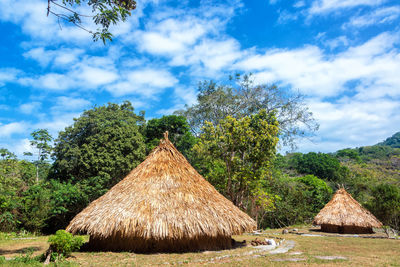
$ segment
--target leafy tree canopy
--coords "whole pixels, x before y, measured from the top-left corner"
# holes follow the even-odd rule
[[[190,151],[196,141],[195,137],[191,134],[190,128],[187,122],[185,117],[181,116],[173,115],[165,116],[158,119],[152,119],[147,122],[144,133],[146,139],[146,143],[148,151],[152,150],[152,149],[158,145],[161,138],[163,138],[163,133],[168,130],[169,134],[169,138],[179,151],[188,158]]]
[[[399,229],[400,227],[400,187],[392,184],[380,184],[372,190],[373,199],[368,203],[368,207],[377,218],[381,220],[384,224],[389,225],[394,228]]]
[[[296,178],[296,180],[306,185],[306,190],[303,191],[306,195],[309,202],[308,204],[313,212],[318,212],[330,199],[332,194],[332,190],[325,181],[313,175],[308,175]]]
[[[132,0],[64,0],[60,1],[54,0],[48,0],[47,15],[51,14],[61,19],[73,24],[93,35],[93,41],[102,40],[105,44],[107,40],[112,41],[112,35],[109,30],[110,25],[115,24],[121,21],[125,21],[127,17],[131,15],[131,11],[136,8],[136,1]],[[91,18],[96,25],[101,26],[95,32],[88,30],[81,20],[84,18]],[[93,15],[81,14],[76,11],[76,7],[85,4],[92,8]]]
[[[275,154],[278,140],[278,123],[273,112],[268,114],[265,110],[260,110],[258,113],[238,119],[228,116],[216,125],[210,122],[206,122],[199,141],[194,147],[195,154],[200,158],[200,166],[203,161],[208,166],[199,168],[207,171],[203,174],[209,179],[212,184],[216,184],[223,193],[237,206],[244,208],[249,200],[254,194],[261,195],[258,189],[261,189],[261,182],[264,178],[271,161]],[[211,170],[207,168],[212,166]]]
[[[237,119],[248,115],[257,113],[263,109],[268,113],[274,112],[279,123],[280,131],[279,136],[283,145],[288,145],[295,148],[295,137],[303,137],[317,130],[319,126],[304,102],[304,96],[299,93],[292,93],[288,90],[280,88],[275,85],[255,84],[252,75],[243,75],[236,74],[236,77],[230,77],[229,82],[225,84],[218,84],[212,81],[204,81],[199,84],[199,92],[197,98],[197,104],[190,106],[186,106],[184,110],[176,111],[176,114],[182,115],[186,117],[190,126],[192,131],[197,135],[201,133],[202,126],[204,126],[206,121],[211,122],[214,126],[218,124],[221,119],[230,116]]]
[[[343,149],[336,152],[336,157],[340,159],[352,159],[358,162],[361,162],[361,158],[358,151],[359,150],[347,148],[345,149]]]
[[[79,118],[74,119],[74,124],[61,131],[55,142],[52,176],[62,181],[78,182],[103,189],[107,189],[116,183],[141,162],[145,155],[145,146],[142,134],[140,132],[144,119],[144,114],[136,115],[130,102],[127,101],[120,105],[111,103],[85,111]],[[99,192],[92,197],[98,196]]]
[[[346,177],[350,173],[347,167],[341,165],[338,159],[328,154],[311,152],[306,154],[297,153],[293,160],[297,171],[302,174],[311,174],[316,176],[322,179],[326,179],[333,182],[342,182]]]

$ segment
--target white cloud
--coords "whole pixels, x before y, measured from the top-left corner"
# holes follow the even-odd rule
[[[46,16],[47,8],[47,1],[41,0],[33,0],[29,1],[17,0],[2,0],[0,3],[0,20],[20,24],[23,32],[31,36],[36,40],[44,43],[47,41],[51,41],[55,43],[69,41],[67,42],[90,43],[91,41],[91,36],[86,32],[70,24],[63,25],[61,30],[56,17],[52,15]],[[90,9],[88,8],[85,10],[90,14]]]
[[[231,65],[234,61],[238,59],[242,56],[242,52],[240,50],[240,44],[234,39],[230,39],[218,41],[210,39],[205,39],[207,40],[202,41],[199,45],[195,46],[191,52],[181,57],[176,57],[172,62],[173,65],[193,65],[200,64],[208,73],[219,70]]]
[[[110,86],[106,87],[106,89],[115,96],[119,96],[135,94],[147,97],[156,97],[156,95],[163,91],[167,88],[174,86],[178,81],[171,73],[165,70],[159,69],[155,69],[148,68],[127,72],[122,75],[123,79],[117,83]]]
[[[43,67],[45,67],[51,62],[57,67],[72,66],[70,65],[78,61],[80,55],[84,54],[84,50],[75,48],[76,49],[66,48],[60,48],[56,50],[47,50],[43,47],[37,47],[30,50],[23,54],[25,58],[30,58],[35,60]]]
[[[4,124],[0,124],[0,137],[9,137],[14,134],[24,133],[26,131],[27,125],[25,122],[11,122],[13,123]]]
[[[118,74],[114,71],[101,68],[97,68],[88,66],[83,66],[77,70],[72,74],[76,79],[81,80],[78,82],[86,87],[98,88],[96,87],[107,84],[114,82],[118,78]]]
[[[184,20],[169,18],[158,23],[154,23],[148,26],[151,30],[137,32],[138,45],[141,50],[154,54],[164,55],[173,53],[173,54],[185,51],[187,47],[194,44],[200,37],[204,36],[209,29],[209,24],[195,17],[189,17]]]
[[[365,27],[373,25],[389,23],[393,22],[399,18],[400,14],[400,6],[393,6],[389,7],[385,7],[377,9],[364,15],[356,16],[352,17],[350,21],[342,26],[344,27],[342,28],[355,27]]]
[[[64,68],[55,72],[50,72],[40,75],[27,75],[18,79],[19,83],[25,86],[32,86],[39,89],[54,91],[62,91],[77,88],[80,90],[95,89],[99,89],[101,86],[112,83],[118,79],[119,75],[115,67],[114,58],[82,55],[78,62],[77,57],[84,52],[79,49],[68,49],[57,51],[47,51],[40,48],[39,49],[29,51],[36,51],[25,55],[30,57],[37,53],[39,55],[43,53],[49,56],[49,61],[38,61],[43,65],[49,64],[50,60],[56,67],[63,66]]]
[[[41,103],[39,102],[34,101],[34,102],[27,103],[20,105],[19,109],[20,111],[21,112],[25,114],[29,114],[33,115],[37,114],[38,111],[41,106]]]
[[[299,1],[298,1],[292,6],[296,8],[301,8],[305,6],[306,5],[305,1],[301,0]]]
[[[318,14],[334,12],[334,11],[347,8],[353,8],[359,6],[376,6],[381,4],[385,2],[387,0],[314,0],[309,11],[310,14]]]
[[[277,22],[279,24],[283,24],[287,23],[291,21],[294,21],[298,19],[300,13],[292,13],[286,10],[281,10],[283,11],[279,11],[279,16]]]
[[[174,99],[173,104],[171,107],[157,110],[157,114],[164,115],[169,115],[173,113],[175,111],[180,110],[185,108],[185,104],[190,106],[196,103],[197,99],[197,91],[192,87],[186,88],[188,87],[182,87],[178,86],[174,88]]]
[[[59,96],[61,97],[57,97],[55,101],[55,105],[51,108],[53,110],[51,111],[62,112],[74,110],[81,110],[87,107],[91,104],[91,102],[85,99],[81,98],[77,98],[65,96]]]
[[[330,48],[330,49],[334,49],[338,47],[348,47],[349,43],[349,41],[347,37],[345,36],[339,36],[339,37],[325,41],[324,44]]]
[[[40,121],[32,125],[32,129],[47,129],[49,132],[54,138],[57,137],[58,132],[65,129],[65,127],[66,127],[73,124],[73,118],[76,118],[80,116],[80,112],[66,112],[68,113],[56,114],[54,117],[45,119],[45,120]]]
[[[311,142],[304,140],[299,144],[299,149],[306,152],[310,151],[333,152],[340,149],[348,147],[356,147],[375,144],[383,140],[382,138],[390,136],[399,130],[397,125],[400,125],[400,113],[396,111],[400,110],[400,105],[399,101],[382,98],[366,101],[361,101],[354,99],[345,97],[336,103],[332,103],[318,100],[311,100],[309,106],[315,117],[320,123],[320,128],[316,138]]]
[[[349,88],[345,87],[347,83],[358,80],[370,84],[380,84],[385,85],[391,88],[400,88],[399,78],[397,73],[400,73],[400,52],[395,48],[399,41],[399,35],[395,34],[383,33],[358,46],[352,47],[341,53],[334,55],[325,54],[321,49],[315,46],[307,46],[302,48],[291,50],[278,49],[270,50],[262,55],[256,54],[245,59],[237,64],[237,68],[247,71],[253,71],[258,81],[263,82],[277,82],[283,85],[289,85],[300,90],[307,95],[321,97],[328,97],[335,96]],[[399,93],[392,92],[382,92],[382,94],[391,95],[398,95]]]
[[[17,80],[18,76],[20,73],[20,71],[14,68],[2,68],[4,69],[0,69],[0,87],[5,85],[6,83],[10,82],[14,82]]]
[[[195,73],[195,76],[212,76],[241,56],[239,41],[225,35],[224,31],[228,22],[232,17],[235,9],[241,6],[241,2],[237,1],[230,6],[224,5],[204,3],[198,8],[194,8],[189,10],[178,10],[168,9],[164,12],[158,12],[145,27],[145,30],[136,32],[132,39],[141,51],[148,53],[154,56],[160,56],[168,61],[169,66],[185,66],[190,68],[192,74]]]
[[[25,138],[24,139],[17,141],[17,143],[12,146],[12,149],[18,157],[20,157],[26,152],[35,153],[35,151],[33,147],[31,146],[30,141],[29,139]]]
[[[72,86],[73,82],[73,80],[67,75],[55,73],[49,73],[42,76],[37,80],[36,81],[31,79],[30,79],[26,81],[33,83],[31,84],[38,88],[43,88],[53,90],[60,91],[68,89]]]

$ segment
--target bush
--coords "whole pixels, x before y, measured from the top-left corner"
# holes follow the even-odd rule
[[[372,197],[373,197],[367,205],[367,207],[383,224],[388,225],[398,230],[400,229],[400,189],[398,186],[390,184],[381,184],[372,189]]]
[[[308,175],[296,178],[295,180],[302,183],[307,187],[303,190],[303,194],[307,200],[307,204],[313,212],[317,213],[330,199],[332,194],[332,189],[328,186],[324,180],[320,179],[313,175]]]
[[[70,233],[65,231],[66,230],[58,230],[55,235],[51,236],[48,241],[50,243],[50,247],[53,251],[59,255],[66,257],[70,256],[71,252],[79,250],[79,248],[83,245],[84,241],[83,237],[78,236],[74,236]]]

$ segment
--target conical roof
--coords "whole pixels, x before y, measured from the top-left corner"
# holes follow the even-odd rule
[[[314,219],[313,224],[322,225],[326,224],[333,225],[341,226],[372,227],[382,227],[382,223],[371,213],[360,205],[343,187],[337,191],[329,202],[325,206],[317,215]]]
[[[214,237],[235,235],[256,229],[256,222],[222,195],[193,168],[185,158],[168,139],[168,133],[165,133],[165,139],[161,140],[159,146],[154,149],[143,162],[134,169],[121,181],[113,187],[105,194],[91,203],[71,221],[66,230],[73,233],[82,232],[100,238],[107,238],[117,234],[124,238],[142,238],[155,240],[170,239],[195,239],[203,236]]]

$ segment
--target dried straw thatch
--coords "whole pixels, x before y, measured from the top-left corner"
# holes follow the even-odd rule
[[[350,233],[372,233],[372,226],[377,228],[382,227],[382,223],[372,214],[361,206],[343,187],[335,193],[333,197],[317,215],[314,219],[313,224],[321,225],[321,230],[327,232]]]
[[[245,213],[240,210],[231,202],[223,196],[194,169],[168,139],[168,132],[165,137],[143,162],[133,170],[121,181],[109,190],[106,194],[94,201],[71,221],[66,230],[72,233],[86,233],[90,235],[89,247],[100,250],[104,250],[146,252],[203,250],[231,248],[231,236],[256,229],[256,223]]]

